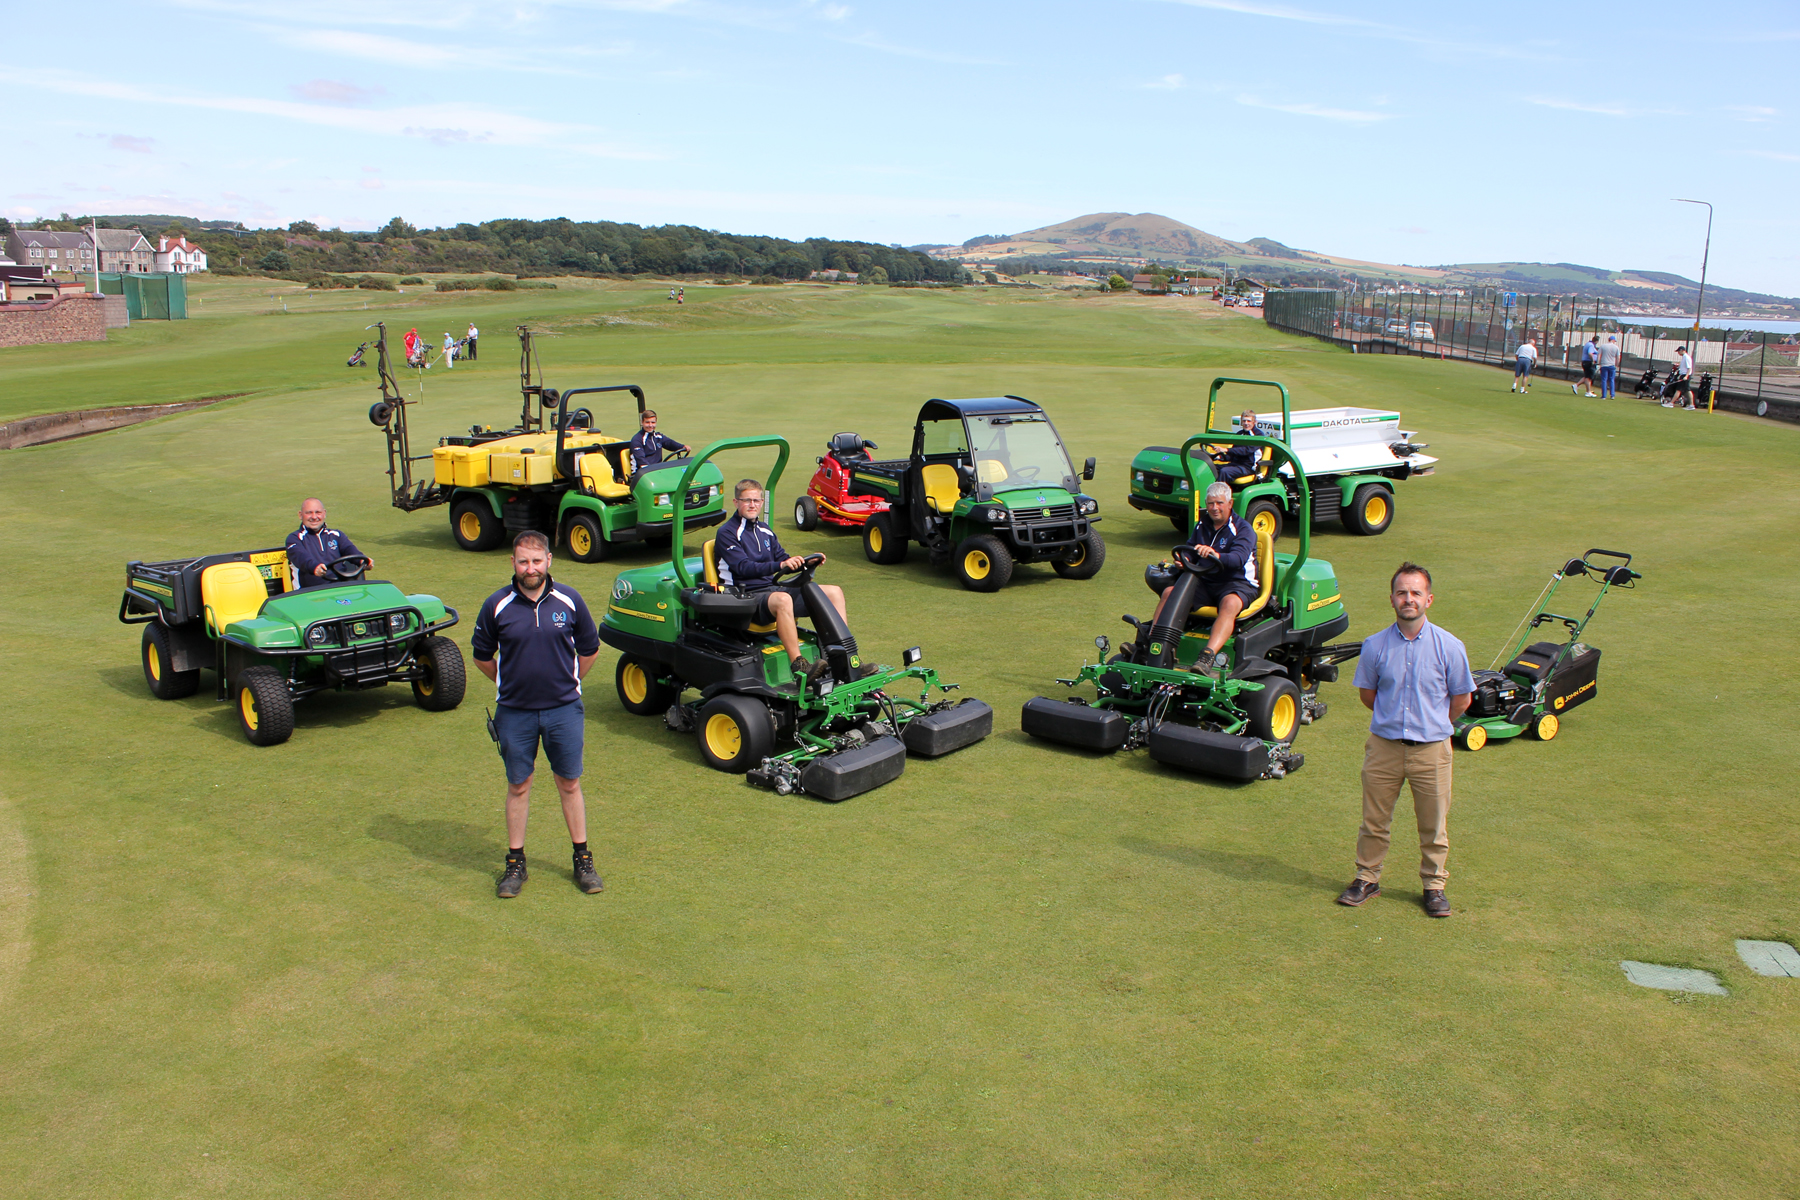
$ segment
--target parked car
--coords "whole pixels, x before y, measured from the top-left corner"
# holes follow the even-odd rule
[[[1410,336],[1412,340],[1427,342],[1435,342],[1434,328],[1430,323],[1422,321],[1414,321],[1410,329]]]
[[[1408,324],[1404,320],[1396,319],[1390,319],[1385,324],[1383,330],[1384,336],[1396,336],[1404,338],[1408,331]]]

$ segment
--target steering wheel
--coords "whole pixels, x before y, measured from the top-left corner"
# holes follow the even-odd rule
[[[798,584],[810,582],[812,573],[825,559],[825,555],[816,554],[805,557],[800,567],[789,570],[778,570],[772,578],[772,582],[779,583],[788,576],[793,576],[792,582]]]
[[[341,581],[353,581],[362,577],[368,561],[363,555],[351,555],[341,557],[325,565],[329,574]]]
[[[1011,473],[1012,477],[1025,482],[1037,482],[1041,475],[1041,467],[1036,464],[1025,464],[1013,468]]]
[[[1185,543],[1173,547],[1170,553],[1175,562],[1184,570],[1203,577],[1218,573],[1220,566],[1218,559],[1199,555],[1195,546]]]

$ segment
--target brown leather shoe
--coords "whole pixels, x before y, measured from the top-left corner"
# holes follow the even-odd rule
[[[1450,916],[1452,911],[1444,890],[1440,889],[1426,889],[1423,894],[1423,907],[1426,915],[1436,918],[1446,918]]]
[[[1336,902],[1341,905],[1357,907],[1380,894],[1380,888],[1378,883],[1356,879],[1338,896]]]

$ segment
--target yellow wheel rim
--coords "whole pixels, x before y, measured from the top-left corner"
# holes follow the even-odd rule
[[[1465,743],[1468,750],[1477,751],[1483,747],[1488,739],[1487,731],[1485,727],[1477,725],[1470,728],[1465,737]]]
[[[1559,719],[1551,714],[1546,714],[1541,717],[1538,727],[1538,736],[1540,740],[1547,741],[1552,740],[1556,737],[1559,730]]]
[[[1298,706],[1294,697],[1285,693],[1277,698],[1271,713],[1271,732],[1276,740],[1286,740],[1292,736],[1298,721]]]
[[[976,580],[984,580],[988,575],[991,568],[990,560],[986,554],[978,550],[974,550],[967,553],[964,560],[964,572],[970,578]]]
[[[1087,554],[1085,543],[1079,543],[1076,549],[1066,560],[1066,564],[1072,567],[1082,565],[1085,561]]]
[[[458,528],[464,540],[471,542],[479,540],[482,530],[482,524],[478,514],[472,511],[466,511],[458,518]]]
[[[880,526],[870,525],[868,537],[870,549],[877,553],[881,552],[883,548],[883,536]]]
[[[246,728],[253,732],[257,730],[259,725],[259,717],[254,697],[251,691],[247,686],[240,690],[239,706],[241,718]]]
[[[435,676],[431,664],[427,661],[422,661],[420,665],[421,669],[421,678],[415,683],[420,696],[431,696],[435,689]]]
[[[1267,536],[1272,539],[1275,535],[1276,519],[1274,514],[1266,510],[1260,510],[1251,521],[1252,528],[1256,533]]]
[[[593,539],[586,525],[580,522],[576,522],[569,527],[569,544],[572,552],[578,556],[585,556],[591,552],[593,545]]]
[[[642,704],[648,696],[649,682],[645,671],[636,662],[626,666],[621,675],[622,688],[627,700],[633,704]]]
[[[1379,493],[1369,498],[1365,505],[1365,522],[1370,525],[1379,525],[1385,521],[1388,513],[1388,505],[1385,495]]]
[[[146,662],[150,676],[154,681],[161,681],[160,657],[156,646],[153,642],[146,645]]]
[[[729,761],[737,756],[742,746],[742,733],[736,721],[729,714],[717,713],[708,719],[704,731],[707,748],[714,757],[722,761]]]

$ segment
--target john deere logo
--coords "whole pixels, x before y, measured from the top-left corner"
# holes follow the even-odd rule
[[[1554,702],[1554,708],[1560,711],[1565,705],[1565,697],[1557,697]]]
[[[1161,642],[1152,642],[1149,648],[1151,654],[1160,654],[1163,648]]]
[[[850,661],[851,667],[861,667],[860,657],[855,655],[853,655]]]
[[[1045,518],[1049,518],[1051,515],[1050,509],[1042,509],[1040,512],[1040,517]]]

